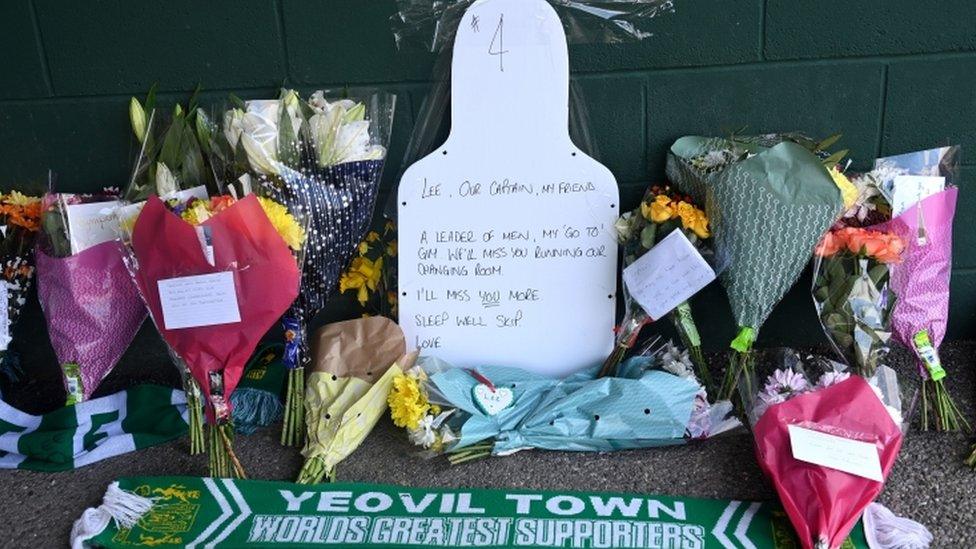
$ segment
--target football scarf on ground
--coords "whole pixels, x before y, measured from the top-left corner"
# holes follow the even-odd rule
[[[43,415],[29,415],[0,401],[0,468],[16,468],[43,471],[61,471],[74,469],[97,461],[168,441],[183,435],[187,432],[186,413],[186,398],[182,391],[155,385],[134,386],[121,392],[58,409]]]
[[[779,508],[769,503],[676,498],[628,494],[512,490],[411,488],[345,483],[308,486],[277,482],[184,477],[125,478],[111,485],[100,508],[87,509],[72,531],[72,547],[218,547],[222,548],[339,546],[344,547],[538,547],[699,548],[706,547],[770,549],[799,547],[788,520]],[[842,547],[846,549],[867,548],[863,528],[859,525]]]

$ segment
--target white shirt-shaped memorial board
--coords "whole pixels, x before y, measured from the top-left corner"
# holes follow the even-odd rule
[[[546,375],[561,376],[601,363],[612,350],[616,286],[617,247],[613,226],[620,210],[617,183],[608,169],[576,148],[569,136],[568,52],[564,31],[554,10],[544,0],[478,0],[466,11],[457,31],[452,64],[452,129],[444,145],[406,170],[399,185],[399,266],[400,322],[409,343],[460,368],[490,364],[512,366]]]

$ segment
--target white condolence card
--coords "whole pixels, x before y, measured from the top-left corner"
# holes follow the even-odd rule
[[[65,207],[70,238],[71,253],[76,254],[95,246],[117,238],[117,230],[118,222],[116,211],[122,204],[119,200],[101,202],[72,204]]]
[[[879,482],[883,481],[883,476],[878,449],[874,443],[851,439],[793,425],[788,426],[793,457],[798,460],[834,469]]]
[[[170,330],[241,322],[233,272],[225,271],[216,273],[166,279],[158,281],[158,290],[160,296],[164,328]]]
[[[715,279],[715,273],[698,251],[681,230],[674,230],[643,255],[623,270],[623,280],[631,294],[653,320],[660,319],[677,306],[688,299]]]

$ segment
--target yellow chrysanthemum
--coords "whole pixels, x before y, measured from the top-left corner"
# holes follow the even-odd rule
[[[349,290],[357,290],[357,299],[361,305],[365,305],[369,298],[369,292],[376,289],[376,286],[379,281],[382,271],[382,256],[373,262],[365,257],[360,256],[353,259],[349,269],[340,276],[340,294]]]
[[[365,255],[369,252],[370,248],[369,244],[365,240],[361,242],[360,242],[358,246],[358,251],[360,255]]]
[[[41,198],[40,197],[30,196],[24,194],[16,190],[12,190],[9,194],[3,196],[3,202],[10,205],[26,207],[40,202]]]
[[[398,252],[398,244],[397,240],[393,240],[387,244],[386,251],[386,255],[390,257],[395,257]]]
[[[655,223],[662,223],[672,218],[674,214],[671,203],[671,199],[667,196],[662,194],[655,197],[654,201],[649,204],[645,202],[641,202],[641,212],[644,218]]]
[[[286,207],[271,199],[264,197],[259,197],[258,199],[267,216],[276,230],[291,249],[297,250],[301,249],[306,237],[304,229],[299,224],[295,218],[289,213]]]
[[[417,428],[421,419],[425,416],[430,408],[430,404],[421,390],[418,380],[405,374],[397,374],[393,380],[393,385],[387,399],[391,413],[391,417],[395,425],[402,428],[413,429]]]
[[[208,201],[196,200],[182,212],[181,216],[184,220],[192,225],[199,225],[208,219],[212,216],[209,207]]]
[[[856,202],[859,196],[858,189],[849,179],[846,175],[839,170],[837,166],[833,166],[829,171],[832,178],[835,184],[840,190],[845,209],[851,208]]]
[[[380,235],[375,231],[371,231],[367,234],[366,238],[366,242],[375,242],[379,240],[380,239]]]

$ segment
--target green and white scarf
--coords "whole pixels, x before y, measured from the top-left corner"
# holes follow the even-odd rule
[[[677,498],[630,494],[512,490],[417,488],[347,483],[308,485],[259,481],[183,477],[125,478],[111,485],[100,508],[87,509],[72,530],[72,547],[126,548],[137,547],[239,548],[270,547],[371,547],[380,548],[435,547],[566,547],[775,549],[800,547],[788,520],[778,506],[768,503]],[[860,522],[841,549],[862,549],[868,546]]]
[[[107,396],[64,407],[43,415],[30,415],[14,408],[4,402],[0,402],[0,468],[15,468],[42,471],[61,471],[74,469],[97,461],[168,441],[187,433],[186,397],[182,391],[154,385],[141,385]]]

